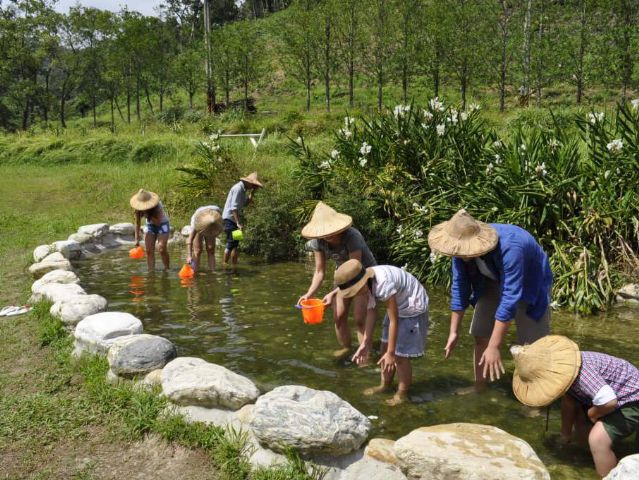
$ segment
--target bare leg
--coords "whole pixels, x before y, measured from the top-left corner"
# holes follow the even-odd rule
[[[412,380],[412,366],[410,358],[396,356],[396,365],[398,380],[398,389],[394,397],[386,401],[386,404],[390,406],[395,406],[405,402],[408,400],[408,393]]]
[[[193,246],[192,267],[195,272],[199,271],[201,253],[202,251],[202,243],[200,235],[196,233],[194,237]]]
[[[483,376],[483,366],[480,366],[479,363],[483,354],[487,347],[490,339],[487,337],[475,337],[474,360],[475,385],[474,387],[476,392],[482,392],[487,388],[488,380],[487,378]]]
[[[165,270],[169,270],[169,255],[167,246],[168,242],[169,234],[160,234],[157,240],[158,244],[158,248]]]
[[[216,267],[215,252],[215,237],[205,237],[208,266],[211,271],[214,271]]]
[[[238,261],[238,250],[239,249],[235,248],[231,251],[230,256],[230,257],[232,265],[237,265]]]
[[[367,305],[368,307],[368,295],[361,295],[353,298],[353,315],[356,325],[357,330],[358,344],[361,344],[363,340],[365,331],[365,325],[366,319],[368,312]]]
[[[588,440],[591,452],[595,465],[597,473],[602,477],[606,476],[617,464],[617,459],[612,449],[612,442],[601,421],[597,421],[593,427],[589,435]]]
[[[381,381],[379,386],[375,387],[368,388],[363,391],[363,395],[370,395],[387,392],[391,391],[395,371],[385,372],[382,369],[381,374]],[[387,347],[387,343],[381,343],[381,354],[383,355],[386,351]]]
[[[146,233],[144,237],[147,261],[148,271],[155,271],[155,248],[156,240],[157,236],[152,233]]]
[[[225,265],[228,264],[229,259],[230,255],[230,251],[226,248],[225,248],[223,256],[223,262]]]
[[[345,299],[335,295],[333,303],[333,314],[335,325],[335,330],[338,341],[343,348],[344,349],[350,349],[351,345],[351,336],[350,329],[347,322],[348,313],[351,302],[351,298]]]

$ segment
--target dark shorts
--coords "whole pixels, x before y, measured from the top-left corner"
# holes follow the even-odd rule
[[[424,313],[411,317],[398,318],[398,331],[395,355],[401,357],[420,357],[424,354],[426,339],[429,325],[428,314],[428,310]],[[384,319],[382,337],[382,343],[388,343],[389,327],[390,321],[387,313]]]
[[[600,419],[605,429],[614,444],[621,440],[636,432],[637,436],[634,441],[639,448],[639,402],[629,403]]]
[[[232,234],[233,230],[238,230],[237,224],[231,220],[225,218],[223,221],[224,226],[224,230],[226,233],[226,250],[231,251],[238,248],[239,244],[239,241],[233,239]]]
[[[156,235],[168,235],[170,232],[170,226],[169,222],[162,222],[159,226],[148,222],[145,226],[145,233],[150,233]]]

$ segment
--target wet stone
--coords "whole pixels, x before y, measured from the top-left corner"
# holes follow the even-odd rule
[[[84,353],[105,355],[112,344],[120,337],[130,335],[139,334],[143,332],[143,326],[141,321],[132,315],[124,312],[102,312],[87,317],[80,321],[76,327],[74,333],[75,338],[73,355],[77,357]]]
[[[107,357],[111,370],[115,375],[126,378],[130,378],[145,375],[155,370],[163,368],[168,362],[176,358],[177,354],[175,346],[167,339],[159,336],[143,334],[126,337],[122,337],[116,340],[110,348]]]

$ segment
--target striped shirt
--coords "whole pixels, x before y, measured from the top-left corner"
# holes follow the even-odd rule
[[[600,405],[608,402],[597,402],[596,397],[613,399],[604,394],[611,389],[618,402],[617,409],[629,403],[639,401],[639,369],[625,360],[602,353],[581,351],[582,364],[575,380],[569,390],[570,394],[581,403],[589,407],[593,405]]]

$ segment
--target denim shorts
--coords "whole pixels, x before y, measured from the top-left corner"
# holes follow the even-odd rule
[[[224,226],[224,230],[226,233],[226,250],[231,251],[238,248],[239,244],[239,241],[233,239],[232,234],[233,230],[238,230],[237,224],[233,221],[228,219],[224,219],[223,222]]]
[[[166,222],[162,222],[159,226],[148,222],[145,226],[145,233],[151,233],[156,235],[169,234],[170,232],[170,225],[168,221]]]
[[[420,357],[424,355],[426,340],[429,325],[428,314],[428,310],[424,313],[411,317],[398,318],[398,331],[395,355],[401,357]],[[390,321],[387,313],[384,319],[382,337],[382,343],[388,343],[389,326]]]

